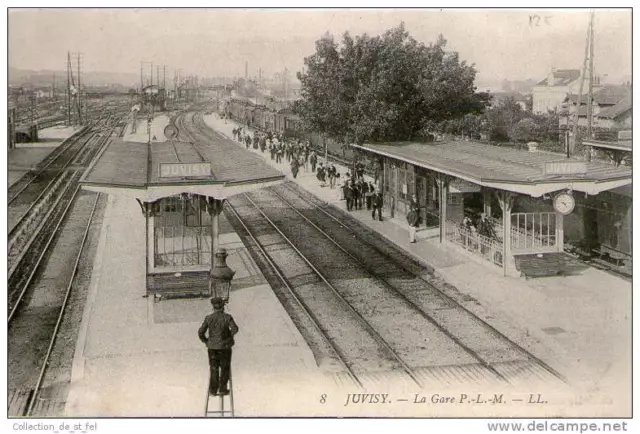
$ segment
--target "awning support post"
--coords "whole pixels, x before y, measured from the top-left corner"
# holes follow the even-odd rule
[[[496,197],[498,198],[499,204],[502,210],[503,218],[503,270],[504,276],[508,276],[511,260],[511,212],[516,195],[514,193],[506,191],[496,191]]]
[[[439,173],[435,180],[438,186],[439,196],[439,205],[440,209],[439,216],[439,227],[440,243],[444,242],[446,238],[446,230],[447,208],[448,189],[451,178],[449,176]]]

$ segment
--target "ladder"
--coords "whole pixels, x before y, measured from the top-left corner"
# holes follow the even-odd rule
[[[230,370],[229,381],[229,394],[221,396],[213,396],[209,394],[209,385],[207,382],[206,394],[205,417],[210,418],[215,418],[234,417],[233,383],[231,372]]]

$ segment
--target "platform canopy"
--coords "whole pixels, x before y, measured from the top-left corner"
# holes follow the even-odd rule
[[[531,152],[467,141],[444,141],[423,143],[404,142],[377,144],[351,145],[355,148],[368,153],[391,158],[471,182],[478,185],[538,197],[545,194],[564,189],[570,189],[594,195],[603,191],[631,184],[632,180],[632,169],[623,165],[618,167],[600,162],[587,162],[572,158],[567,158],[560,154],[541,151]]]
[[[131,197],[144,202],[152,202],[164,197],[185,193],[197,194],[221,199],[237,194],[281,183],[286,176],[270,166],[257,156],[227,140],[218,140],[206,144],[172,141],[144,143],[115,140],[106,146],[81,179],[83,188],[93,191]]]

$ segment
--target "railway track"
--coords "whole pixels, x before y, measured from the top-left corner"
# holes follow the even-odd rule
[[[344,230],[344,236],[352,235],[357,241],[336,245],[375,276],[385,281],[388,287],[393,289],[437,323],[445,331],[451,324],[460,330],[446,331],[458,344],[464,346],[478,361],[497,375],[510,383],[519,383],[536,377],[544,382],[566,382],[565,378],[540,359],[529,352],[464,307],[457,301],[424,278],[424,271],[421,266],[411,259],[407,260],[406,255],[395,246],[391,247],[380,239],[379,235],[363,229],[362,225],[351,219],[340,216],[340,212],[328,206],[307,192],[304,192],[288,183],[271,190],[320,232],[332,230],[335,237],[339,230]],[[492,348],[488,346],[484,347],[482,342],[491,343]],[[468,335],[464,334],[466,330],[474,330]],[[434,303],[438,306],[443,305],[447,308],[434,307]]]
[[[113,126],[107,123],[101,128],[91,128],[84,134],[79,137],[72,146],[67,147],[58,157],[47,164],[47,169],[42,171],[34,178],[15,192],[14,199],[9,204],[8,267],[10,305],[13,289],[12,282],[23,278],[25,266],[21,264],[24,259],[27,265],[34,261],[26,257],[35,253],[28,253],[36,249],[35,254],[43,252],[37,242],[41,238],[39,234],[43,228],[50,227],[53,222],[50,218],[55,217],[54,211],[61,202],[65,203],[69,190],[73,189],[91,160],[108,141],[117,125]]]
[[[26,282],[20,298],[20,309],[14,308],[11,312],[8,331],[8,413],[10,417],[60,417],[63,413],[75,344],[75,336],[82,314],[84,299],[81,293],[86,292],[89,284],[101,221],[95,214],[103,209],[106,199],[104,195],[86,192],[79,192],[76,188],[70,198],[70,206],[66,208],[60,224],[56,226],[56,239],[50,249],[46,249],[47,263],[41,267],[37,277]]]
[[[392,252],[379,241],[361,237],[362,226],[354,222],[346,223],[316,203],[288,187],[280,186],[229,199],[228,216],[249,247],[270,283],[289,312],[298,311],[292,317],[312,346],[316,346],[316,357],[329,359],[338,383],[367,388],[388,382],[425,386],[466,383],[477,384],[561,384],[564,380],[561,375],[421,277],[424,270],[417,267],[404,255]],[[187,127],[206,137],[213,136],[195,113]]]
[[[8,189],[8,205],[10,205],[33,184],[45,185],[51,181],[51,178],[55,176],[56,169],[60,170],[66,162],[73,158],[76,152],[93,136],[94,132],[92,128],[84,128],[66,140],[39,163],[35,170],[31,170],[26,173]],[[36,190],[43,190],[41,188]]]

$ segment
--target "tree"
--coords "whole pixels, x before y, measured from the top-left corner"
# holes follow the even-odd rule
[[[456,52],[445,52],[446,41],[441,35],[435,43],[426,45],[411,38],[402,24],[378,36],[371,37],[365,34],[353,38],[348,32],[343,35],[341,47],[336,43],[331,35],[326,34],[316,42],[316,52],[305,58],[306,73],[297,73],[301,84],[301,98],[294,107],[309,129],[320,131],[337,140],[343,140],[346,136],[355,142],[409,140],[424,133],[424,127],[448,119],[461,117],[468,113],[480,113],[487,101],[474,93],[475,67],[460,60]]]
[[[527,142],[535,140],[538,138],[539,131],[539,127],[533,119],[529,118],[523,118],[514,125],[512,127],[509,131],[509,139],[513,142]]]

